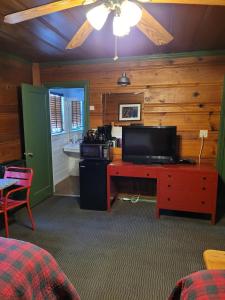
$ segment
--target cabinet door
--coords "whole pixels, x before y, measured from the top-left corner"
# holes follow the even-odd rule
[[[80,207],[84,209],[102,210],[106,210],[107,206],[106,191],[106,173],[107,163],[100,161],[88,161],[80,163]]]

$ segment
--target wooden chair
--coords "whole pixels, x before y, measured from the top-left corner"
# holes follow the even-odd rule
[[[2,191],[1,193],[0,204],[0,213],[4,213],[4,218],[6,237],[10,236],[9,235],[8,224],[8,211],[17,207],[26,205],[31,222],[32,226],[32,230],[34,230],[35,226],[31,211],[30,204],[30,190],[32,182],[33,172],[34,171],[30,168],[18,167],[11,167],[13,166],[5,168],[4,178],[9,178],[18,180],[16,183],[16,188],[13,188],[7,192],[6,192],[5,196]],[[14,199],[16,194],[21,193],[21,191],[24,191],[24,193],[21,200],[18,200]]]
[[[210,270],[225,270],[225,251],[218,250],[214,250],[208,249],[209,250],[205,250],[203,254],[203,259],[207,269]]]

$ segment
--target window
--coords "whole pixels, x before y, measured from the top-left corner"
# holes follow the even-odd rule
[[[50,93],[50,109],[51,127],[51,134],[63,132],[63,107],[62,109],[63,101],[63,95],[59,95]]]
[[[75,100],[71,101],[71,105],[72,119],[72,128],[73,130],[78,129],[82,129],[83,124],[82,123],[82,101],[73,101]]]

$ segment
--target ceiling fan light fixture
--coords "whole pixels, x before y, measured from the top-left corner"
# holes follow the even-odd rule
[[[126,86],[131,84],[130,80],[127,76],[125,72],[123,72],[121,77],[118,79],[117,84],[121,86]]]
[[[126,0],[122,3],[121,8],[121,16],[125,18],[130,27],[137,25],[137,23],[141,20],[142,14],[142,9],[136,4],[132,2]]]
[[[102,4],[98,6],[93,8],[94,9],[89,10],[86,15],[87,19],[91,25],[94,29],[99,30],[102,28],[105,23],[110,11],[108,9],[104,4]]]
[[[113,21],[113,34],[116,36],[121,37],[126,35],[129,34],[130,30],[130,28],[129,24],[126,19],[122,16],[114,16]]]

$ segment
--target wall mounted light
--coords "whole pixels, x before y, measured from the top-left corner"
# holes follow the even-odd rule
[[[130,80],[127,76],[125,72],[123,72],[121,77],[118,79],[117,84],[121,86],[126,86],[131,84]]]

